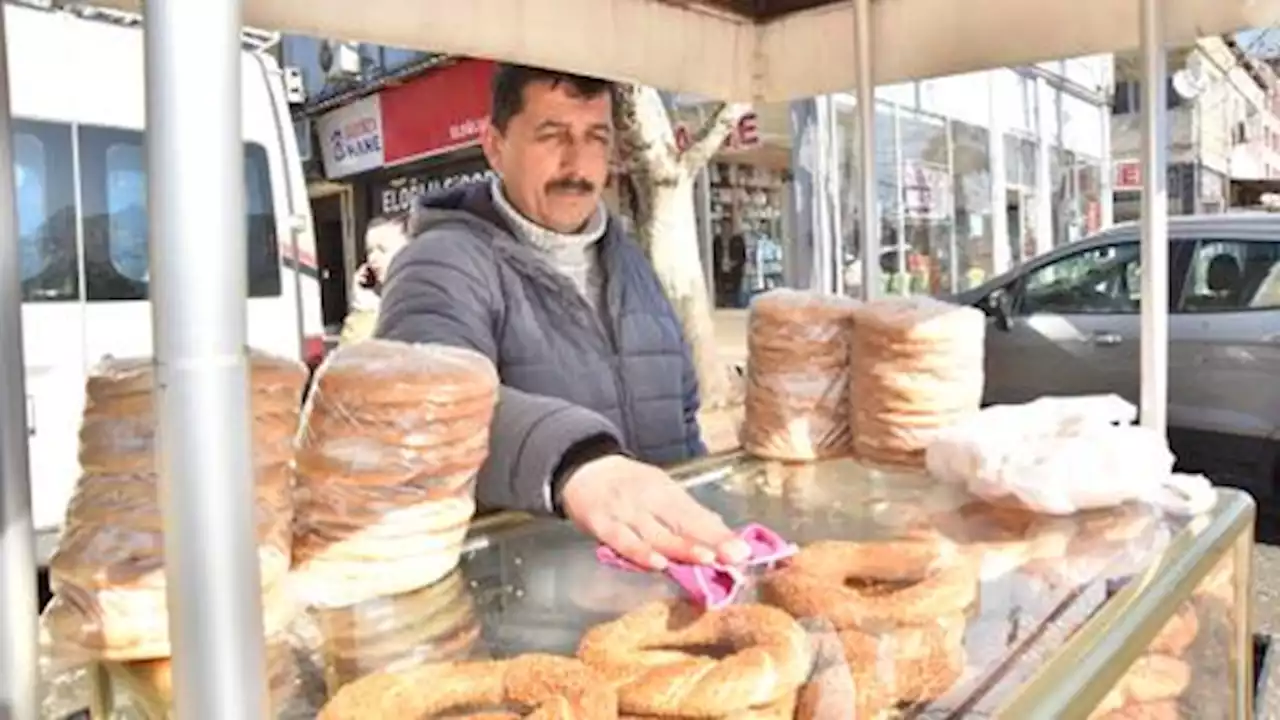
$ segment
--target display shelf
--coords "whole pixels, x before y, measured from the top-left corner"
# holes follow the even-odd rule
[[[967,611],[954,649],[963,659],[963,670],[936,696],[903,710],[901,717],[1085,717],[1107,697],[1137,658],[1150,653],[1163,628],[1183,612],[1197,615],[1196,637],[1176,652],[1194,670],[1170,700],[1181,710],[1174,717],[1198,717],[1191,708],[1215,707],[1214,717],[1245,720],[1251,707],[1248,565],[1254,513],[1252,499],[1234,490],[1221,490],[1217,506],[1205,516],[1182,520],[1143,506],[1057,519],[994,508],[917,473],[878,471],[845,459],[798,467],[751,460],[735,454],[681,472],[695,497],[734,524],[761,522],[801,545],[824,539],[859,540],[893,539],[923,534],[955,545],[958,560],[972,564],[978,595]],[[280,717],[311,717],[337,685],[365,672],[419,662],[424,658],[503,657],[534,651],[570,654],[587,627],[612,619],[649,599],[670,597],[675,591],[662,577],[611,570],[595,561],[595,545],[566,523],[504,515],[483,520],[462,557],[456,601],[443,602],[433,589],[359,605],[349,617],[380,618],[398,628],[366,626],[361,637],[332,634],[314,612],[301,615],[293,634],[299,679]],[[152,716],[166,701],[136,665],[116,664],[108,672],[116,699],[143,696]],[[334,674],[338,656],[345,658],[345,676]]]

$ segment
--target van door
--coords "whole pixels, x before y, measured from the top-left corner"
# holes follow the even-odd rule
[[[64,124],[18,120],[14,124],[14,167],[23,301],[22,314],[25,359],[30,468],[34,526],[39,531],[60,527],[79,472],[77,457],[79,424],[83,405],[84,351],[81,254],[79,248],[75,181],[75,154],[71,128]]]

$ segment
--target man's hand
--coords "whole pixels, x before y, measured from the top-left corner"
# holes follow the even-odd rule
[[[747,561],[751,549],[731,531],[717,514],[703,507],[661,469],[620,456],[611,455],[588,462],[576,470],[567,480],[561,495],[564,512],[579,527],[635,564],[657,570],[665,569],[670,561],[705,564],[717,561],[732,564]]]

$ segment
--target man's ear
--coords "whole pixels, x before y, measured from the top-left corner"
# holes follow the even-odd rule
[[[502,133],[490,123],[486,122],[481,131],[481,147],[489,166],[500,175],[502,174]]]

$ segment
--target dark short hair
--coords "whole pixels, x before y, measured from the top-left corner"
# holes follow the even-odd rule
[[[512,64],[499,64],[491,80],[491,103],[490,124],[504,133],[510,120],[523,110],[524,102],[523,92],[527,86],[539,82],[548,82],[554,87],[564,85],[570,96],[588,99],[593,99],[604,93],[612,94],[614,86],[611,82],[596,78],[542,68]]]

